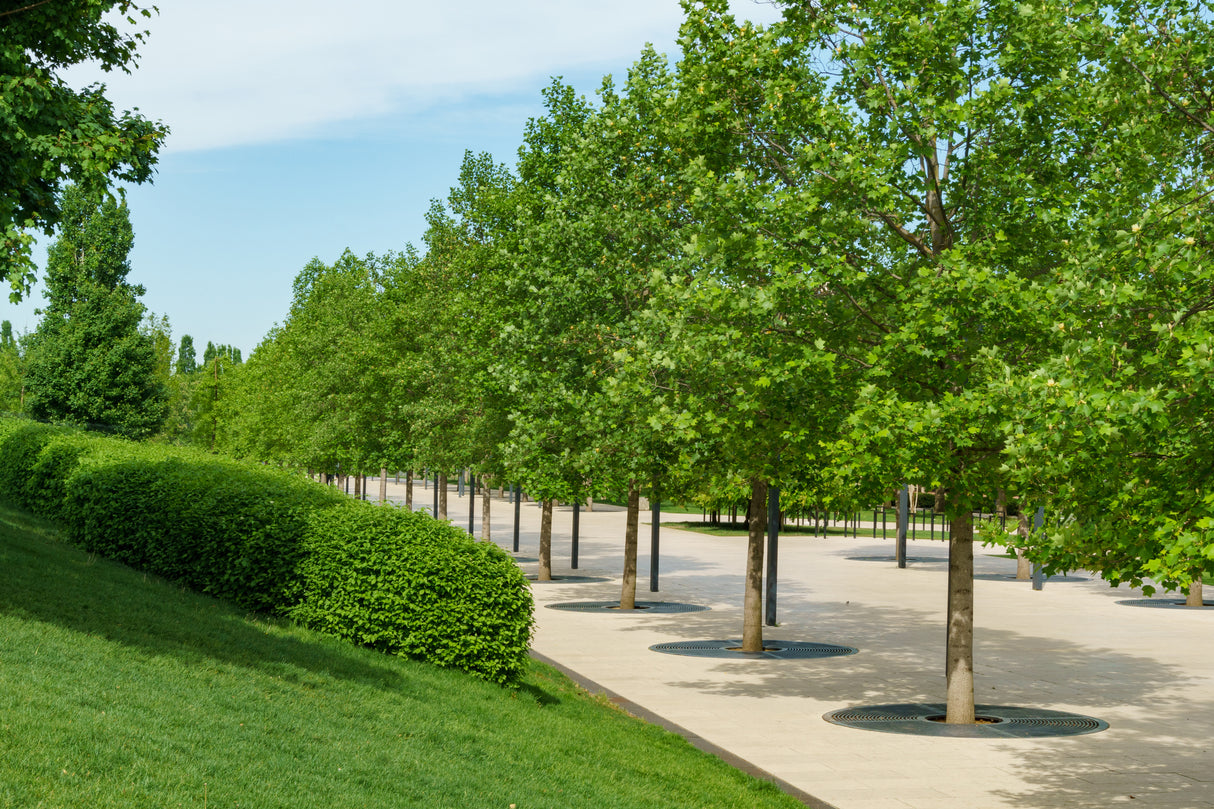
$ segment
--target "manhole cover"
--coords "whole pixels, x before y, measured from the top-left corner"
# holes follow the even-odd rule
[[[972,725],[949,725],[942,721],[947,708],[942,704],[890,704],[848,708],[825,714],[823,718],[828,722],[849,727],[882,732],[913,735],[970,738],[1035,738],[1080,735],[1104,731],[1109,725],[1101,720],[1081,715],[1051,710],[1009,706],[976,705],[974,709],[979,722]]]
[[[546,605],[548,608],[566,611],[595,612],[604,612],[620,614],[661,613],[684,613],[706,611],[708,607],[700,605],[670,602],[635,601],[636,609],[630,610],[621,609],[618,600],[608,601],[567,602]]]
[[[1184,598],[1142,598],[1138,599],[1133,599],[1117,601],[1116,603],[1120,605],[1155,608],[1192,609],[1192,610],[1203,609],[1196,607],[1188,607]],[[1214,600],[1203,600],[1203,608],[1214,607]]]
[[[527,580],[534,584],[587,583],[610,581],[606,578],[574,575],[553,575],[551,580],[545,581],[538,580],[538,574],[532,574],[526,574]]]
[[[655,644],[649,648],[654,651],[668,654],[698,657],[736,659],[806,659],[832,657],[856,654],[858,650],[852,647],[821,643],[769,640],[764,641],[764,652],[744,652],[740,650],[741,640],[706,640]]]
[[[882,562],[896,563],[897,559],[893,556],[850,556],[845,558],[852,561],[859,561]],[[947,557],[940,557],[936,556],[930,557],[909,556],[905,558],[907,563],[948,563]]]

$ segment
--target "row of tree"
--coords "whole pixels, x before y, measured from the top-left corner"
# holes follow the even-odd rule
[[[1054,570],[1086,567],[1116,581],[1187,587],[1214,569],[1211,429],[1214,282],[1208,262],[1214,108],[1211,8],[1205,0],[1013,1],[782,4],[782,19],[766,28],[737,24],[722,1],[687,2],[678,67],[646,50],[620,85],[606,80],[593,101],[557,81],[545,91],[546,114],[528,123],[515,168],[468,154],[457,185],[428,215],[424,251],[313,262],[299,275],[289,316],[241,367],[212,371],[210,446],[325,471],[464,468],[520,483],[544,504],[540,574],[550,571],[551,501],[616,493],[630,503],[621,605],[630,606],[635,582],[637,501],[641,492],[751,499],[743,648],[762,649],[761,565],[769,489],[778,485],[785,501],[846,505],[885,498],[904,481],[935,489],[951,522],[947,674],[948,722],[972,723],[972,507],[996,489],[1062,517],[1061,527],[1027,541],[1030,554]],[[116,161],[145,174],[163,133],[138,119],[120,134]],[[121,275],[110,291],[123,300],[137,296]],[[34,25],[31,11],[0,24]]]
[[[546,115],[528,122],[514,170],[485,155],[466,155],[457,186],[428,213],[425,251],[311,262],[297,278],[291,311],[233,379],[218,445],[236,453],[315,469],[464,468],[520,483],[544,504],[540,576],[548,570],[552,500],[616,494],[630,503],[621,605],[630,606],[635,583],[637,501],[641,492],[751,500],[743,649],[761,649],[762,539],[772,485],[789,501],[846,504],[884,499],[904,480],[936,490],[951,522],[947,674],[948,722],[972,722],[973,508],[996,490],[1065,518],[1060,529],[1020,542],[1049,569],[1088,568],[1111,580],[1186,588],[1214,569],[1211,429],[1214,281],[1209,263],[1214,44],[1205,0],[923,2],[782,4],[782,20],[764,28],[735,22],[721,0],[687,3],[678,68],[646,50],[619,86],[608,78],[592,101],[557,80],[545,92]]]

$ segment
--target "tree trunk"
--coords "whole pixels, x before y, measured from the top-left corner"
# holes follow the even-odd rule
[[[362,475],[355,474],[354,479],[354,499],[361,499],[362,485]]]
[[[1022,548],[1014,548],[1017,559],[1017,569],[1016,580],[1032,580],[1032,564],[1025,556]],[[1018,518],[1018,524],[1017,533],[1024,541],[1026,545],[1029,534],[1029,518],[1022,508]]]
[[[934,493],[933,512],[940,514],[944,512],[945,504],[944,489],[937,489]]]
[[[379,490],[379,501],[381,505],[387,503],[387,468],[383,467],[380,471]]]
[[[406,480],[405,505],[407,510],[412,510],[413,480],[413,474],[412,470],[406,471]]]
[[[541,523],[539,545],[539,569],[537,579],[541,581],[552,581],[551,566],[551,553],[553,500],[545,498],[542,502],[541,513]]]
[[[1186,601],[1186,606],[1191,607],[1204,607],[1203,590],[1203,584],[1202,571],[1194,571],[1193,578],[1188,593]]]
[[[620,602],[620,609],[635,609],[637,570],[639,516],[639,490],[635,480],[630,480],[628,493],[624,555],[623,579]]]
[[[491,532],[490,513],[492,494],[490,486],[488,484],[488,476],[482,477],[482,507],[481,540],[488,542],[491,540]]]
[[[763,648],[763,621],[762,606],[764,545],[767,529],[767,482],[755,479],[751,483],[752,492],[748,508],[748,519],[749,527],[745,582],[744,617],[742,652],[761,652]]]
[[[975,720],[974,696],[973,659],[973,515],[967,508],[962,508],[953,519],[949,542],[949,560],[946,673],[947,709],[946,724],[973,724]]]
[[[447,501],[448,497],[447,486],[447,478],[444,472],[438,476],[437,490],[438,498],[438,519],[443,520],[447,520]]]

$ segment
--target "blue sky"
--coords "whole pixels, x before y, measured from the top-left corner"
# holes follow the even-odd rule
[[[429,200],[447,196],[465,150],[488,151],[499,161],[513,165],[525,122],[542,112],[540,90],[556,75],[591,96],[605,74],[622,75],[648,42],[672,55],[682,13],[677,0],[522,0],[512,3],[458,0],[437,4],[395,0],[293,0],[212,0],[162,3],[160,14],[145,23],[150,35],[134,75],[103,75],[82,68],[71,76],[78,84],[104,80],[116,105],[166,122],[173,129],[153,184],[127,190],[135,236],[130,280],[147,288],[143,301],[153,313],[168,316],[175,341],[188,332],[200,348],[210,341],[235,345],[247,355],[288,309],[292,279],[312,257],[332,262],[347,247],[359,253],[399,250],[411,241],[420,247]],[[18,332],[33,331],[43,297],[37,288],[22,304],[0,303],[0,319],[10,319]],[[759,23],[778,15],[770,4],[733,0],[734,13]],[[45,240],[35,256],[45,259]]]

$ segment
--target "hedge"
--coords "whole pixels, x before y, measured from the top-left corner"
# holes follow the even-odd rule
[[[390,653],[402,653],[449,667],[476,671],[490,681],[506,683],[520,676],[527,662],[533,606],[530,590],[516,563],[496,545],[474,541],[467,533],[422,514],[351,501],[338,508],[313,512],[301,572],[303,591],[289,615],[303,625]]]
[[[191,450],[131,442],[12,418],[0,418],[0,496],[23,508],[61,523],[69,540],[80,547],[253,610],[287,616],[306,626],[390,653],[408,655],[504,684],[516,681],[525,666],[535,608],[524,576],[503,551],[423,514],[349,500],[332,489],[281,469],[223,459]]]

